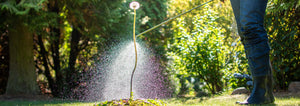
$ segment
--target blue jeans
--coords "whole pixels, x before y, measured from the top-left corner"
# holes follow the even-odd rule
[[[268,42],[268,37],[265,29],[264,28],[264,17],[267,4],[268,0],[231,0],[231,2],[236,21],[237,22],[238,32],[245,49],[246,55],[251,72],[252,76],[264,76],[268,74],[268,70],[270,70],[269,53],[270,49]]]

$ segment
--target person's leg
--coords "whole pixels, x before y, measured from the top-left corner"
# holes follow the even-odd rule
[[[247,100],[243,102],[238,102],[241,104],[252,104],[269,103],[274,102],[274,98],[272,92],[272,76],[270,63],[269,58],[269,54],[270,48],[268,44],[268,37],[263,25],[265,12],[266,7],[268,0],[231,0],[232,7],[234,12],[237,23],[238,31],[242,42],[244,46],[249,65],[253,80],[253,84],[254,86],[252,92],[250,96]]]
[[[231,2],[232,7],[234,14],[237,26],[238,32],[238,34],[241,34],[240,29],[241,29],[240,16],[240,0],[230,0]]]

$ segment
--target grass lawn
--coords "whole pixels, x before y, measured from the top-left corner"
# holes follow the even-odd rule
[[[189,98],[175,98],[164,100],[167,105],[168,106],[241,106],[234,103],[237,101],[242,101],[246,99],[247,99],[247,95],[236,95],[230,96],[232,95],[228,95],[226,96],[220,96],[208,98],[197,98],[193,97]],[[277,97],[275,98],[275,102],[274,104],[262,105],[263,106],[300,106],[300,97],[295,97],[289,96],[291,97]]]
[[[0,106],[94,106],[95,103],[87,102],[65,101],[56,100],[54,101],[30,101],[16,100],[12,101],[11,100],[7,101],[0,101]]]
[[[246,99],[248,95],[220,95],[222,96],[209,97],[205,97],[199,98],[195,97],[175,98],[167,99],[163,100],[167,105],[168,106],[239,106],[234,103],[237,101],[242,101]],[[0,100],[0,106],[92,106],[96,103],[98,104],[99,102],[90,102],[70,101],[56,100],[52,100],[46,101],[48,100],[38,100],[40,101],[34,100]],[[274,104],[263,105],[266,106],[300,106],[300,97],[299,93],[295,94],[282,93],[280,94],[275,94],[276,100]]]

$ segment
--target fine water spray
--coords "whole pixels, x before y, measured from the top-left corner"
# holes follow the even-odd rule
[[[140,36],[146,33],[159,27],[160,26],[161,26],[181,16],[192,11],[205,5],[213,1],[214,0],[209,0],[211,1],[206,2],[195,7],[185,12],[179,14],[175,16],[168,19],[169,20],[164,21],[157,25],[151,28],[150,28],[143,32],[137,35],[135,35],[135,31],[136,15],[136,11],[140,6],[140,4],[139,3],[135,1],[131,2],[129,6],[130,6],[130,8],[134,10],[134,14],[133,27],[133,37],[135,52],[135,63],[134,68],[131,75],[130,86],[130,100],[133,100],[133,94],[132,90],[133,80],[134,73],[136,69],[137,65],[137,53],[136,40],[136,36]]]

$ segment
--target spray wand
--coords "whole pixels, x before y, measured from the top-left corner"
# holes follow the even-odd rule
[[[203,6],[213,1],[214,0],[209,0],[211,1],[206,2],[195,7],[189,10],[175,16],[168,19],[169,20],[164,21],[157,25],[149,29],[148,29],[145,31],[137,35],[137,37],[142,35],[148,32],[157,28],[158,27],[171,21],[174,19],[175,19],[183,15],[185,15],[185,14],[190,12],[193,11],[193,10]]]
[[[133,96],[132,87],[133,83],[132,85],[133,81],[133,76],[136,69],[137,63],[137,49],[136,44],[135,29],[136,15],[136,8],[137,10],[140,6],[138,2],[134,1],[130,3],[130,8],[134,10],[134,15],[133,30],[133,36],[135,51],[135,65],[131,75],[130,88],[130,100],[133,100]]]
[[[137,63],[137,53],[136,40],[135,29],[136,15],[136,11],[140,6],[140,4],[138,2],[134,1],[130,3],[130,8],[134,10],[134,15],[133,30],[133,36],[135,51],[135,65],[131,75],[130,88],[130,100],[133,100],[133,94],[132,90],[133,76],[136,69]],[[209,0],[211,1],[206,2],[195,7],[187,11],[170,18],[167,20],[163,22],[162,22],[159,24],[137,35],[138,36],[140,36],[148,32],[157,28],[162,25],[167,23],[181,16],[194,10],[195,9],[196,9],[205,5],[213,1],[214,0]]]

